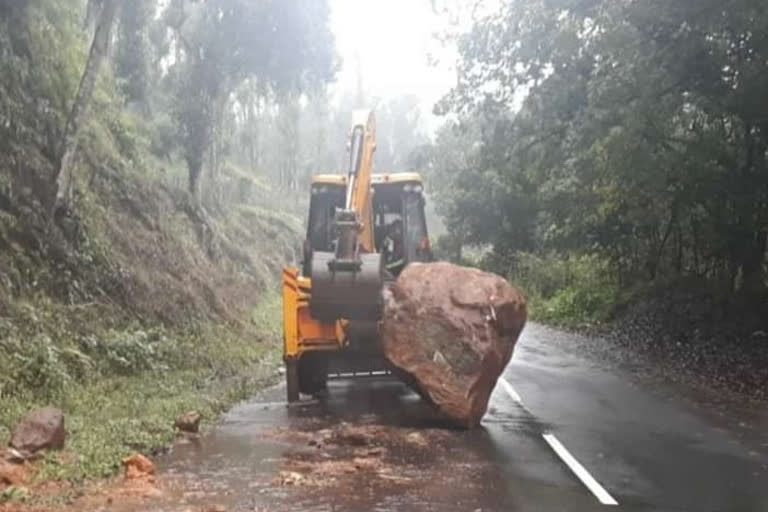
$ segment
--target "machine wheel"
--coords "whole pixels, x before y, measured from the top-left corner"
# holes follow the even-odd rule
[[[299,392],[300,387],[299,382],[298,361],[294,358],[290,358],[285,360],[286,370],[285,374],[286,376],[287,402],[290,403],[296,402],[300,399]]]
[[[328,367],[328,361],[327,354],[320,352],[307,352],[302,355],[298,362],[298,388],[301,393],[313,396],[327,391]]]

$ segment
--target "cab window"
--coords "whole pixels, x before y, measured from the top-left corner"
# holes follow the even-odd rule
[[[406,257],[409,262],[419,261],[424,262],[431,260],[424,208],[425,201],[422,195],[418,193],[405,193],[403,201],[403,212],[405,220],[405,231]]]

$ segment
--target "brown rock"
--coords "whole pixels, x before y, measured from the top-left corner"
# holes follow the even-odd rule
[[[181,432],[195,433],[199,433],[199,426],[201,419],[201,414],[196,411],[189,411],[177,417],[175,421],[175,425]]]
[[[281,470],[277,478],[277,484],[284,486],[293,486],[300,485],[306,481],[305,477],[300,473],[293,471],[289,471]]]
[[[376,468],[381,463],[378,459],[374,457],[355,457],[353,460],[354,468],[359,471],[364,470],[370,470]]]
[[[386,452],[386,448],[379,446],[377,447],[360,449],[357,451],[355,453],[361,456],[368,457],[382,457]]]
[[[406,442],[422,447],[426,447],[428,444],[426,440],[423,435],[419,432],[412,432],[406,436]]]
[[[125,470],[124,475],[126,479],[130,479],[143,478],[149,476],[154,475],[155,471],[155,466],[153,462],[142,454],[135,454],[122,460]]]
[[[0,484],[4,485],[17,486],[26,484],[29,478],[29,472],[26,464],[14,464],[0,459]]]
[[[44,407],[30,411],[15,427],[12,432],[9,446],[22,452],[33,453],[48,448],[59,449],[64,447],[66,436],[64,421],[64,416],[61,410],[51,407]]]
[[[342,432],[338,433],[332,438],[332,442],[336,444],[342,445],[357,446],[366,446],[369,442],[369,438],[364,433],[360,432],[351,431],[349,432]]]
[[[525,298],[505,280],[494,274],[441,262],[409,265],[400,275],[394,285],[384,291],[384,311],[381,330],[383,350],[386,357],[423,396],[432,402],[449,418],[461,426],[470,427],[478,425],[487,408],[489,398],[499,376],[508,363],[527,317]]]

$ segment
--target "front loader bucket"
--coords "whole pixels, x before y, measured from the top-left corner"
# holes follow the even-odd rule
[[[383,259],[381,253],[359,254],[359,260],[353,265],[339,265],[333,252],[313,252],[311,270],[312,288],[310,303],[310,311],[313,317],[323,321],[332,321],[340,319],[357,320],[378,320],[381,316],[381,290],[383,282]]]

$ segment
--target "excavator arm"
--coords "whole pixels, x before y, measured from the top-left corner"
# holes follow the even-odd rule
[[[348,173],[346,203],[346,209],[356,212],[361,224],[359,228],[358,242],[362,251],[369,253],[375,252],[373,227],[372,206],[372,190],[371,183],[373,163],[373,157],[376,147],[375,137],[376,133],[375,118],[373,112],[359,112],[355,114],[355,119],[350,137],[350,165]]]
[[[312,290],[310,302],[310,311],[314,317],[326,321],[342,319],[361,320],[377,320],[380,315],[380,293],[383,280],[383,256],[375,251],[373,227],[372,202],[373,197],[371,185],[374,152],[376,148],[375,137],[375,116],[371,113],[356,114],[350,134],[349,147],[349,168],[347,174],[344,208],[337,209],[334,216],[334,252],[315,251],[311,255],[311,267]]]

